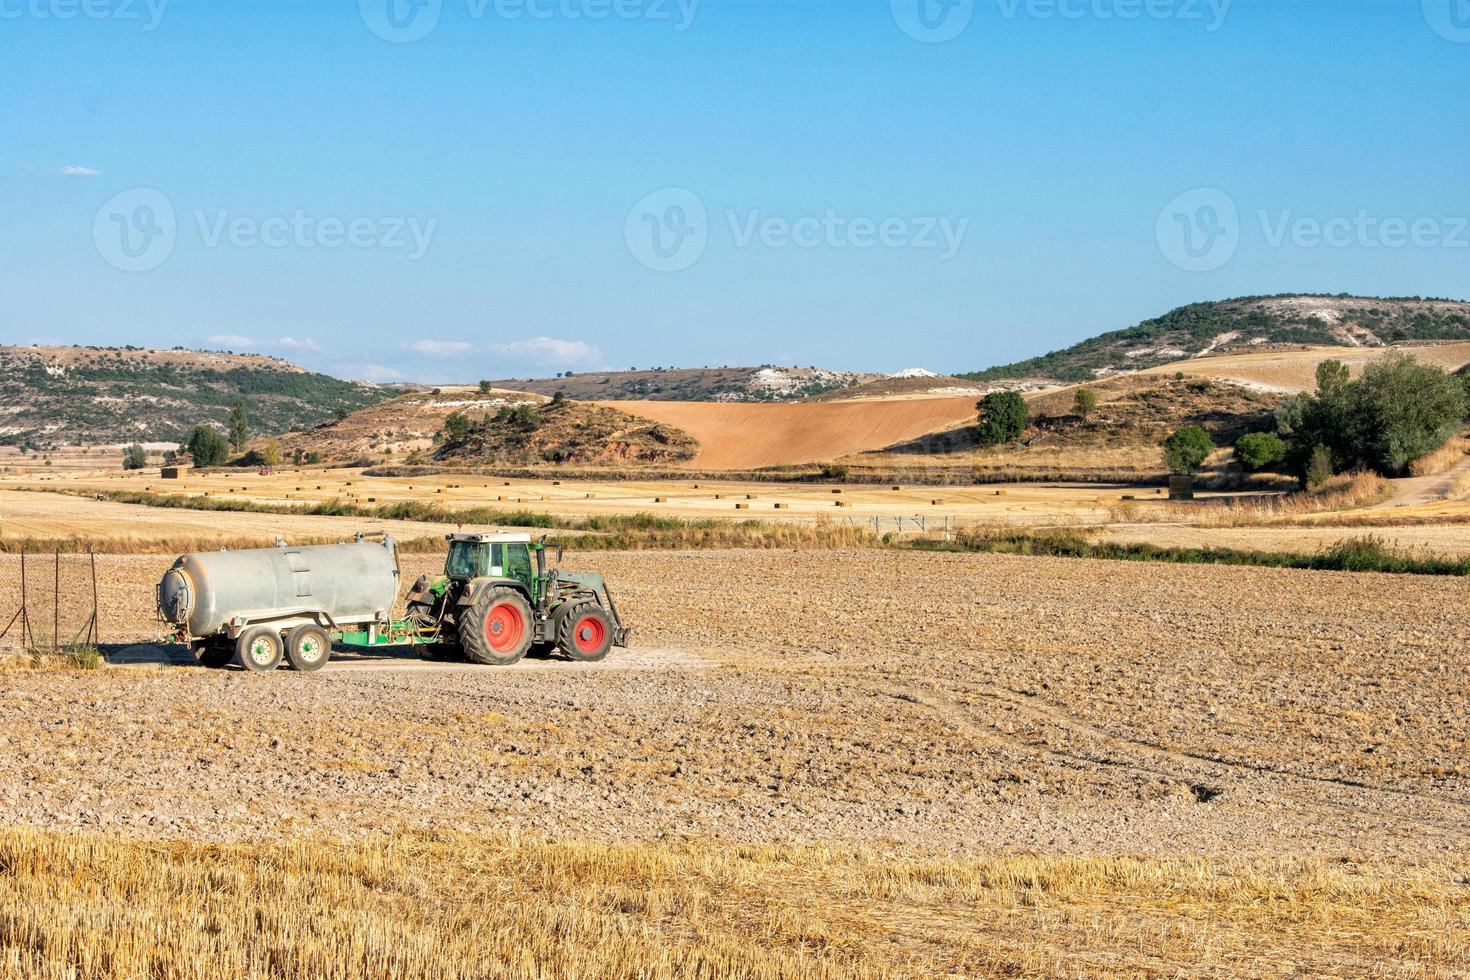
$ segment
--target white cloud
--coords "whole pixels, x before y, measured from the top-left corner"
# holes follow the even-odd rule
[[[450,359],[473,350],[473,344],[461,341],[421,340],[410,344],[404,345],[404,349],[429,357]]]
[[[255,341],[251,337],[235,334],[217,334],[207,337],[208,343],[224,346],[230,348],[247,348],[255,345]]]
[[[601,355],[598,348],[579,340],[568,340],[542,337],[495,345],[491,349],[494,353],[509,358],[520,359],[543,365],[583,365],[597,361]]]
[[[96,169],[83,166],[65,166],[60,170],[60,174],[67,176],[71,176],[92,177],[101,175],[101,171]]]
[[[310,337],[299,339],[289,336],[278,338],[277,345],[283,349],[295,351],[316,352],[320,349],[316,341]]]

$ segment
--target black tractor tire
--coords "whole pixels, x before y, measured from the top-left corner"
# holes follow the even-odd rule
[[[596,662],[605,659],[613,644],[615,631],[610,616],[601,606],[591,602],[579,604],[560,617],[558,632],[558,647],[564,655],[575,661],[584,662]]]
[[[291,669],[302,672],[313,672],[319,670],[330,660],[332,653],[331,639],[324,629],[311,623],[292,628],[285,636],[285,654],[288,665]]]
[[[204,667],[212,669],[221,669],[229,665],[234,658],[235,652],[233,647],[210,643],[195,646],[192,650],[197,663]]]
[[[281,663],[284,653],[284,644],[280,633],[272,627],[261,626],[249,629],[240,634],[236,644],[233,661],[244,669],[254,672],[273,672]]]
[[[502,666],[518,662],[530,647],[535,632],[531,607],[523,595],[515,589],[507,587],[483,588],[475,597],[470,608],[460,615],[458,626],[460,645],[467,659],[476,664]]]

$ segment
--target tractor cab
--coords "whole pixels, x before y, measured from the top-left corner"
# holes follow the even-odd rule
[[[449,549],[445,567],[445,576],[458,584],[481,578],[511,579],[520,582],[534,596],[537,591],[537,577],[532,556],[532,547],[530,535],[500,533],[496,534],[455,534],[449,536]]]

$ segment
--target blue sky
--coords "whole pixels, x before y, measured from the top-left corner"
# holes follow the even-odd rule
[[[212,347],[271,352],[340,376],[448,381],[603,367],[785,363],[868,370],[964,371],[1040,353],[1195,300],[1288,291],[1470,297],[1470,0],[480,0],[0,0],[0,341]]]

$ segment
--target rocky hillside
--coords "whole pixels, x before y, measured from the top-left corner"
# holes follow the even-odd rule
[[[435,455],[437,461],[465,466],[560,464],[586,465],[671,464],[693,459],[699,449],[696,441],[676,428],[603,407],[568,400],[538,405],[507,406],[492,414],[473,419],[466,435],[446,441]]]
[[[314,453],[328,463],[401,456],[410,453],[432,451],[441,439],[447,418],[456,412],[476,421],[507,406],[541,403],[546,400],[534,394],[496,389],[482,390],[474,386],[444,386],[411,391],[378,403],[339,419],[329,419],[307,430],[290,434],[277,441],[285,458],[292,458],[298,449],[307,454]],[[253,449],[264,449],[264,441],[251,444]]]
[[[1142,369],[1204,354],[1287,345],[1382,346],[1407,341],[1470,339],[1470,302],[1413,298],[1380,299],[1344,296],[1281,295],[1192,304],[1126,329],[1106,333],[1065,349],[1023,361],[959,376],[979,383],[1022,378],[1029,381],[1076,382]]]
[[[278,358],[182,350],[75,347],[0,347],[0,445],[114,444],[128,442],[178,442],[196,423],[225,422],[234,399],[245,398],[254,432],[279,433],[310,426],[340,410],[353,411],[378,402],[392,394],[370,384],[346,382],[310,372]]]
[[[508,379],[489,382],[493,387],[530,392],[550,397],[560,390],[568,399],[584,401],[652,400],[657,401],[784,402],[797,401],[877,379],[882,375],[832,371],[811,367],[731,367],[689,369],[661,368],[628,371],[577,373],[550,379]]]

